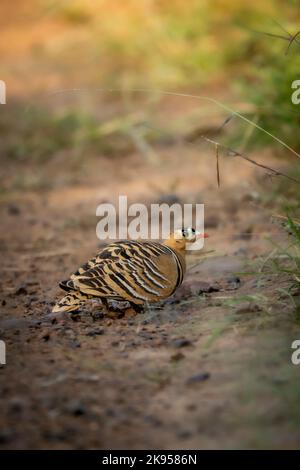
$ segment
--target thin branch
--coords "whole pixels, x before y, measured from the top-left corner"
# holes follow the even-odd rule
[[[273,19],[273,22],[282,29],[282,31],[286,33],[288,36],[290,40],[293,36],[289,31],[282,26],[282,24],[277,21],[278,20]],[[300,42],[298,40],[296,41],[299,45],[300,43]]]
[[[220,188],[220,178],[219,161],[219,144],[216,144],[216,164],[217,178],[218,188]]]
[[[234,114],[232,112],[230,115],[226,117],[226,118],[219,128],[218,128],[216,132],[219,133],[220,133],[227,124],[234,118]]]
[[[287,48],[285,54],[287,55],[292,44],[292,43],[296,41],[298,45],[300,43],[297,40],[297,36],[299,36],[300,34],[300,29],[299,31],[295,33],[296,34],[292,36],[290,40]]]
[[[249,30],[255,33],[262,34],[267,36],[284,40],[289,42],[288,46],[284,54],[288,54],[290,48],[293,42],[295,42],[299,45],[300,45],[300,41],[297,39],[300,34],[300,30],[294,34],[292,34],[283,27],[280,23],[275,20],[273,20],[276,25],[280,27],[283,32],[286,33],[286,36],[279,34],[272,33],[268,32],[250,29]]]
[[[229,155],[239,157],[249,162],[254,165],[263,169],[269,172],[273,176],[282,176],[286,178],[295,183],[300,184],[300,181],[288,175],[270,167],[266,165],[259,163],[247,156],[220,143],[206,137],[207,136],[202,136],[202,140],[203,139],[208,142],[220,147],[227,151]]]
[[[265,35],[271,37],[280,39],[284,40],[289,41],[291,40],[291,36],[285,36],[277,34],[264,31],[255,30],[253,29],[248,30],[254,33]]]

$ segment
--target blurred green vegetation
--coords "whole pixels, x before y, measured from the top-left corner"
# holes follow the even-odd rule
[[[188,90],[197,95],[208,94],[213,98],[228,100],[232,96],[238,103],[234,108],[239,111],[239,104],[249,104],[251,109],[247,116],[295,149],[300,151],[299,108],[291,102],[291,83],[300,77],[300,44],[295,40],[285,55],[289,42],[263,33],[283,35],[294,34],[300,29],[300,12],[298,1],[274,0],[247,3],[240,0],[225,1],[191,0],[187,3],[182,0],[129,0],[125,2],[104,0],[63,0],[39,0],[37,4],[41,14],[40,23],[47,25],[26,53],[19,71],[21,81],[24,73],[39,73],[45,78],[59,75],[58,83],[65,88],[79,84],[92,91],[95,87],[121,89],[126,99],[126,91],[136,87],[163,88],[167,90]],[[28,108],[20,103],[10,103],[0,115],[0,156],[15,162],[44,162],[65,150],[75,158],[85,155],[116,155],[128,153],[140,139],[152,142],[154,134],[149,131],[132,135],[132,130],[137,128],[131,117],[119,118],[119,109],[107,118],[79,108],[58,111],[54,105],[44,107],[36,99],[34,107]],[[258,130],[249,131],[249,126],[236,119],[228,125],[231,142],[238,148],[265,145],[277,147],[276,142]],[[50,24],[55,26],[55,34],[47,32]],[[141,101],[140,108],[149,106]]]
[[[74,113],[70,112],[58,117],[53,116],[52,113],[40,107],[33,107],[27,108],[21,105],[15,105],[8,108],[8,112],[0,115],[0,130],[1,134],[5,135],[5,140],[1,140],[1,151],[10,159],[17,161],[22,161],[31,160],[35,161],[44,160],[48,158],[56,152],[67,147],[73,146],[78,138],[78,131],[88,123]],[[86,119],[90,122],[92,119]]]
[[[1,178],[0,193],[5,193],[10,190],[22,191],[27,190],[46,190],[52,188],[55,181],[64,185],[73,184],[84,175],[87,159],[100,158],[108,158],[122,159],[138,148],[145,158],[153,161],[157,158],[151,144],[161,140],[161,133],[151,126],[147,127],[144,121],[146,114],[138,112],[126,113],[115,116],[101,118],[90,111],[81,111],[79,107],[57,109],[40,104],[28,106],[19,102],[13,102],[0,109],[0,122],[0,150],[3,177]],[[50,170],[52,177],[48,178]]]
[[[253,105],[253,112],[246,116],[255,121],[258,125],[272,133],[298,151],[300,150],[300,135],[299,131],[300,117],[300,107],[292,102],[292,93],[296,90],[292,89],[292,83],[300,77],[300,43],[294,42],[289,48],[289,42],[282,39],[263,36],[269,45],[255,60],[252,69],[247,77],[241,77],[235,83],[243,98]],[[262,132],[255,131],[249,134],[247,142],[250,148],[265,145],[270,145],[283,152],[282,146]],[[244,125],[238,125],[235,136],[238,144],[242,138]],[[288,34],[279,30],[276,34],[283,34],[288,38]],[[293,35],[298,31],[290,28]],[[248,44],[255,40],[251,39]]]
[[[103,155],[112,156],[117,155],[121,152],[126,153],[132,149],[128,142],[127,133],[130,123],[126,118],[116,121],[100,122],[92,114],[80,112],[78,109],[56,112],[40,106],[25,106],[16,104],[6,108],[6,113],[0,113],[0,133],[6,137],[0,143],[0,151],[8,160],[16,162],[31,162],[42,163],[55,156],[58,152],[71,151],[71,157],[78,158],[84,157],[87,152],[96,156],[99,152]]]
[[[89,0],[66,0],[62,2],[51,0],[43,0],[44,12],[50,17],[65,24],[67,31],[57,42],[56,50],[61,58],[76,66],[74,58],[78,51],[74,47],[83,49],[88,72],[91,64],[97,74],[97,81],[104,85],[128,88],[137,86],[154,87],[197,87],[215,80],[223,79],[223,86],[228,87],[233,82],[245,78],[250,79],[250,86],[262,79],[268,91],[272,96],[270,73],[272,67],[283,72],[287,71],[287,79],[297,71],[296,60],[299,56],[299,45],[295,42],[290,51],[289,56],[285,57],[283,52],[288,43],[279,38],[268,37],[264,32],[287,36],[286,30],[293,34],[298,31],[300,22],[300,12],[298,2],[293,0],[269,0],[265,2],[254,1],[250,3],[239,0],[216,0],[212,2],[208,0],[189,0],[188,4],[182,0],[174,0],[170,2],[166,0],[129,0],[125,2],[103,0],[96,2]]]
[[[297,323],[300,323],[300,297],[299,293],[300,273],[300,223],[299,219],[295,219],[289,216],[285,217],[283,216],[279,219],[282,225],[289,235],[289,239],[285,245],[278,244],[271,240],[274,249],[263,264],[263,269],[260,270],[266,272],[272,275],[284,274],[289,276],[289,286],[286,288],[278,288],[278,290],[285,300],[288,300],[293,305],[294,318]]]

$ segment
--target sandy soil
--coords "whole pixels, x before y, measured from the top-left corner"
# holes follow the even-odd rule
[[[256,271],[272,248],[266,237],[282,242],[286,236],[277,225],[271,224],[269,210],[264,198],[269,184],[260,171],[238,160],[224,160],[221,164],[222,186],[217,190],[213,152],[201,153],[177,146],[163,149],[160,166],[148,164],[138,153],[128,156],[125,163],[100,158],[92,164],[87,161],[83,183],[42,192],[5,194],[1,200],[1,337],[7,344],[7,364],[0,369],[1,391],[1,414],[0,445],[4,448],[207,448],[290,448],[299,446],[299,370],[290,362],[291,342],[300,335],[300,329],[293,316],[291,301],[280,298],[279,288],[288,285],[283,275],[242,275],[242,271]],[[50,314],[52,305],[61,294],[57,283],[98,250],[99,242],[95,235],[97,205],[103,201],[115,201],[118,194],[129,194],[131,201],[146,202],[178,200],[205,202],[207,239],[203,255],[188,255],[189,270],[182,286],[171,299],[133,318],[101,318],[99,306],[88,306],[78,315],[54,318]],[[267,155],[259,155],[267,162],[278,164]],[[89,175],[91,184],[85,184]]]

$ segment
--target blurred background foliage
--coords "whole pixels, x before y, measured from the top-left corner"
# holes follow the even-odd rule
[[[161,98],[158,91],[138,96],[129,90],[137,88],[188,92],[221,100],[236,110],[242,112],[296,149],[300,151],[299,110],[291,101],[291,82],[300,78],[300,40],[292,42],[287,53],[288,40],[265,33],[288,37],[300,30],[300,15],[299,2],[295,0],[276,0],[245,2],[238,0],[188,0],[127,0],[123,2],[116,0],[32,0],[26,1],[17,0],[16,5],[4,0],[1,24],[3,28],[2,55],[2,76],[8,85],[8,106],[0,109],[1,158],[16,162],[45,162],[63,151],[69,152],[72,162],[87,154],[110,156],[128,152],[137,141],[131,131],[146,121],[149,125],[146,132],[139,133],[140,148],[150,139],[153,144],[160,134],[153,131],[158,124],[154,110]],[[279,148],[274,141],[257,130],[249,132],[248,126],[236,119],[229,126],[229,142],[236,146],[264,145]],[[52,90],[61,90],[79,87],[83,92],[73,93],[47,94]],[[163,129],[169,136],[178,132],[176,116],[172,116],[173,127]],[[119,89],[117,94],[101,93],[99,89]],[[133,109],[141,114],[137,117],[131,115]],[[198,101],[197,106],[204,109],[203,102]],[[203,114],[207,120],[207,103]],[[109,106],[104,106],[105,99]]]
[[[47,0],[43,2],[45,11],[52,18],[65,23],[67,30],[66,35],[55,41],[55,46],[48,49],[49,54],[54,53],[56,59],[67,59],[70,69],[78,64],[78,51],[85,47],[85,54],[79,58],[79,62],[93,69],[89,77],[94,77],[104,85],[128,88],[143,86],[155,87],[164,86],[170,87],[197,86],[215,78],[222,72],[226,77],[227,68],[234,68],[231,73],[255,75],[256,67],[270,64],[275,54],[283,56],[284,44],[254,33],[255,30],[283,33],[276,21],[285,28],[295,33],[299,25],[300,11],[298,2],[292,1],[273,0],[264,2],[249,2],[218,0],[212,2],[208,0],[170,1],[162,0],[92,1],[70,0],[59,2]]]

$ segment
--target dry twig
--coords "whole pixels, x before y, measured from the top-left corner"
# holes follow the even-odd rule
[[[205,136],[202,136],[202,139],[217,146],[222,148],[227,151],[227,154],[234,157],[239,157],[251,163],[252,164],[261,168],[268,171],[270,176],[281,176],[286,178],[295,183],[300,184],[299,180],[280,171],[272,168],[266,165],[259,163],[247,156],[220,143]],[[218,185],[219,183],[219,176],[217,173]]]
[[[215,149],[216,147],[216,165],[217,177],[218,189],[220,186],[220,179],[219,162],[219,144],[216,144]]]
[[[300,40],[299,42],[298,37],[300,34],[300,30],[298,31],[294,34],[292,34],[284,28],[281,24],[276,21],[273,22],[278,25],[286,35],[284,35],[273,33],[263,31],[253,30],[252,31],[256,33],[262,34],[267,36],[284,40],[289,42],[289,43],[285,52],[286,56],[287,55],[291,46],[293,42],[296,42],[299,46],[300,44]]]

